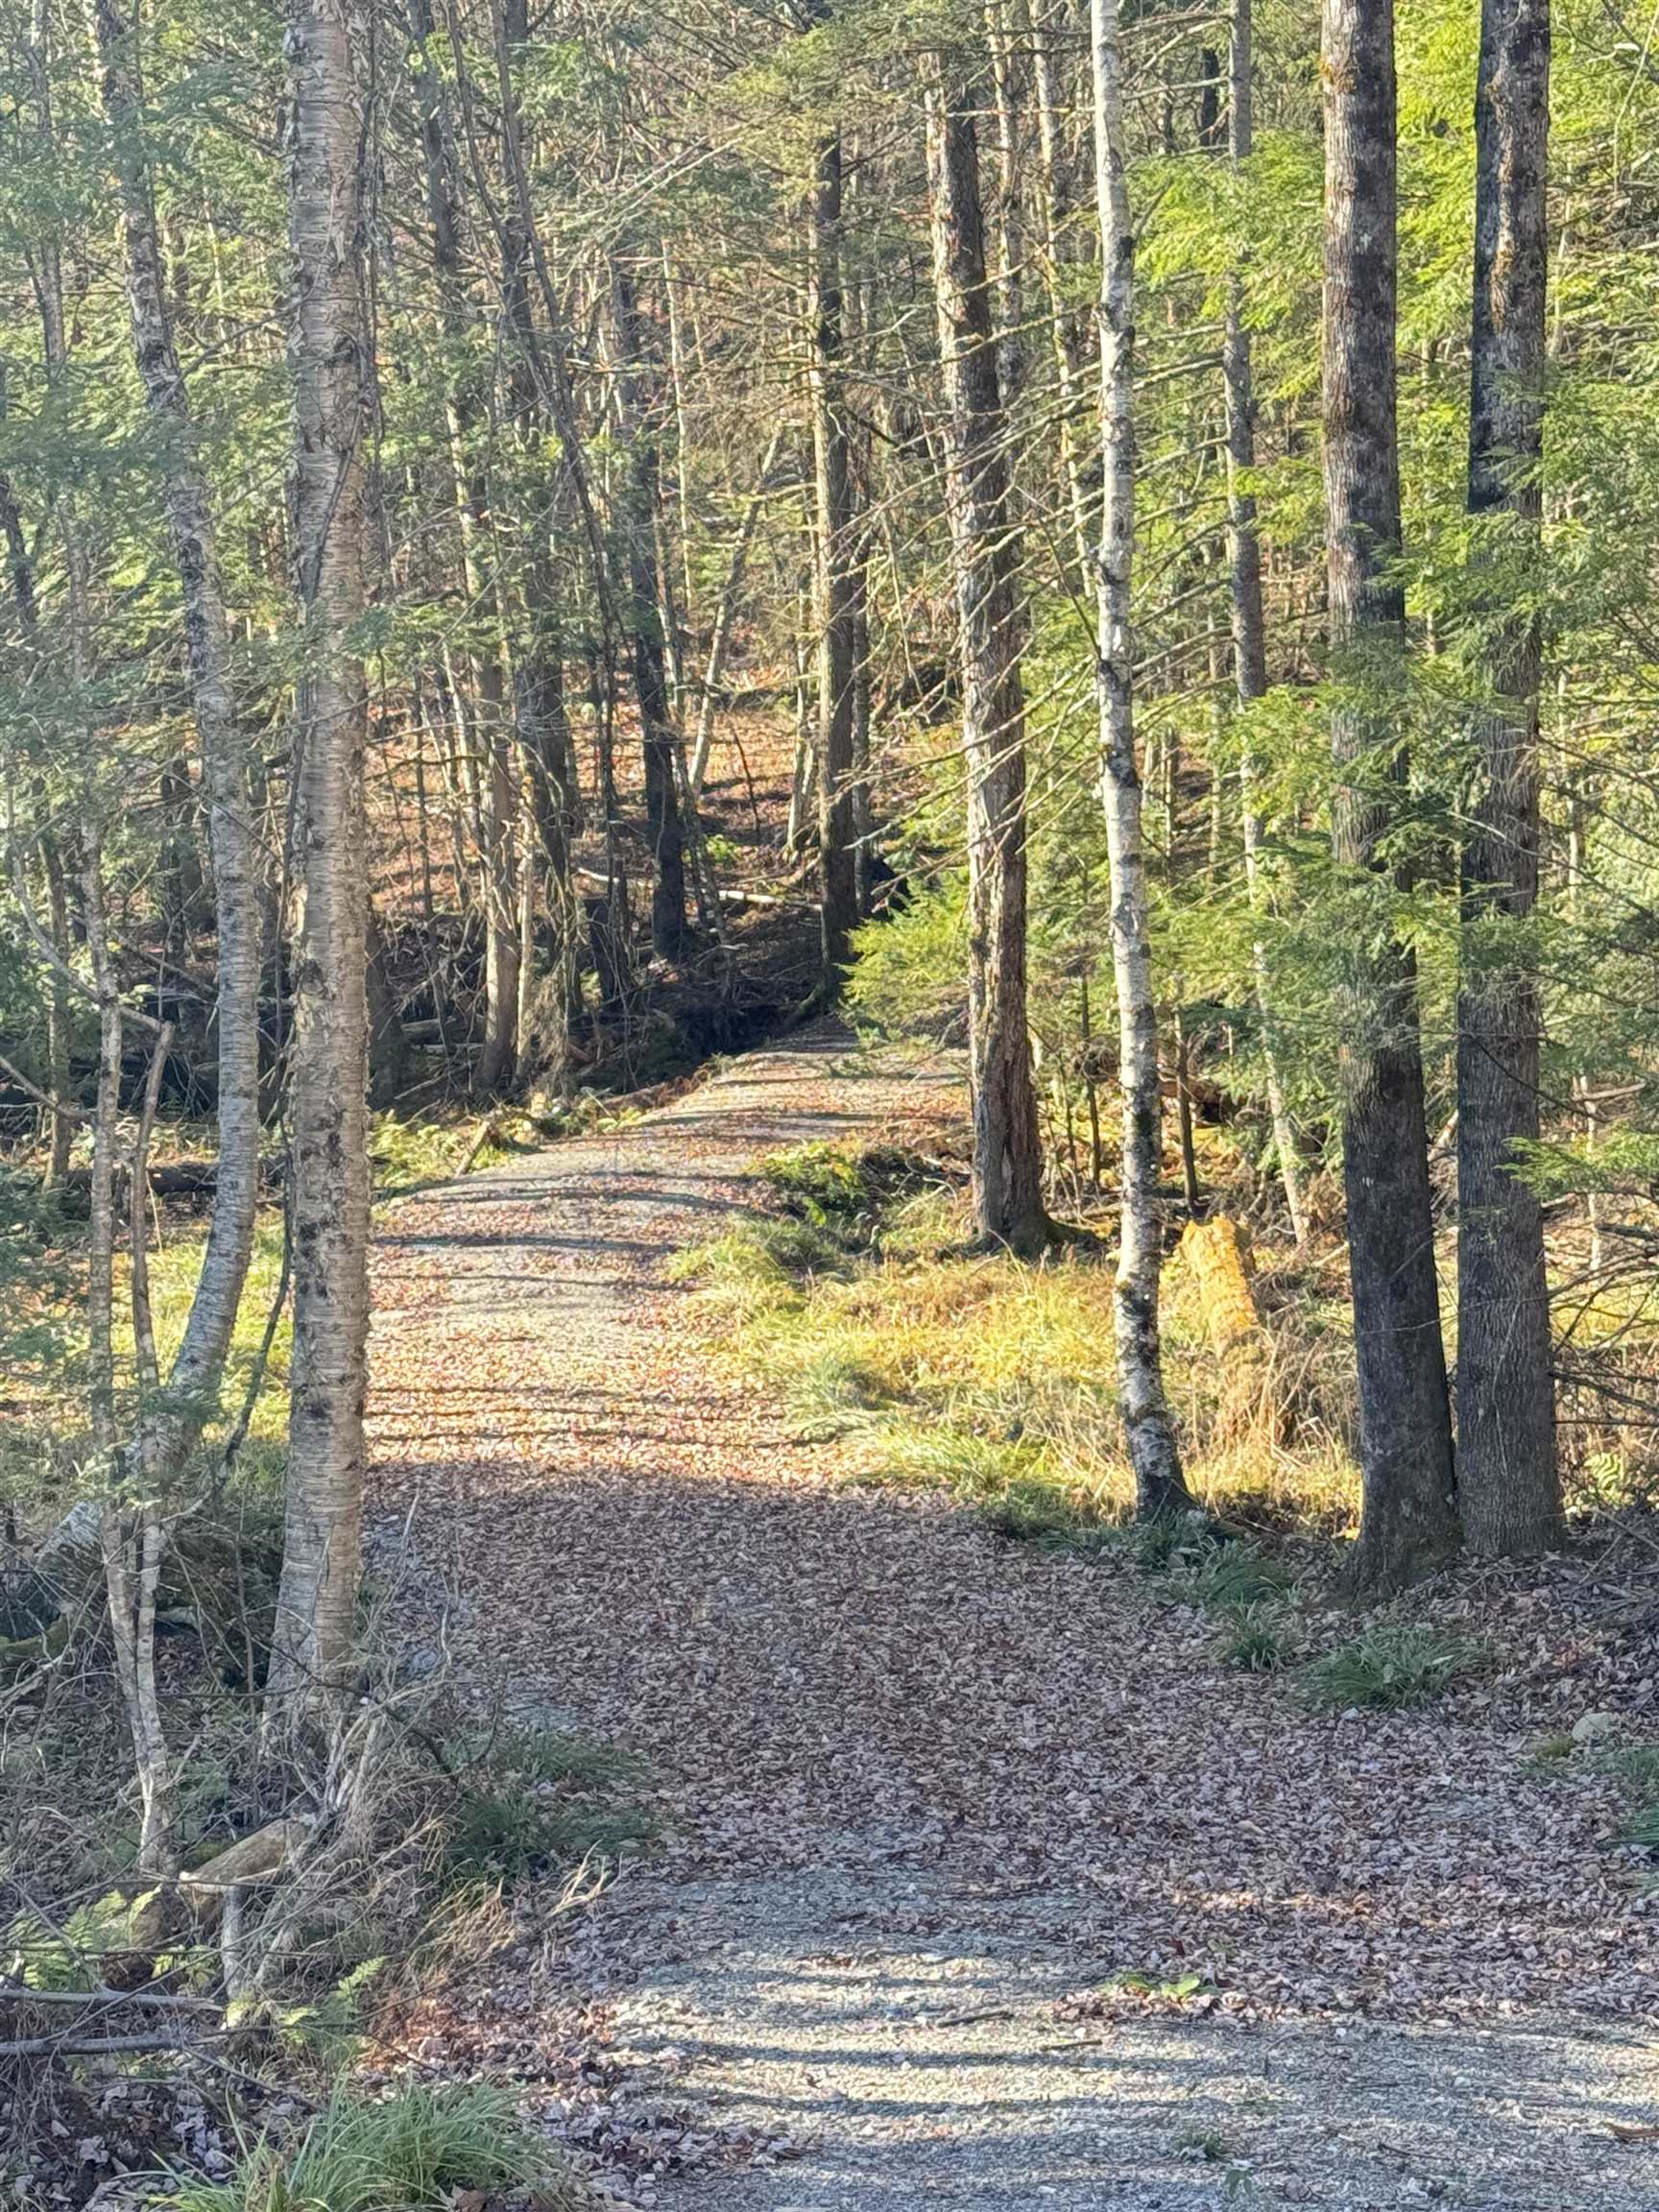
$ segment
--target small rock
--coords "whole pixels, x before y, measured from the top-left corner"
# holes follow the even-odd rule
[[[1618,1717],[1610,1712],[1593,1710],[1582,1715],[1574,1724],[1571,1733],[1575,1742],[1581,1744],[1601,1742],[1619,1732],[1620,1724]]]

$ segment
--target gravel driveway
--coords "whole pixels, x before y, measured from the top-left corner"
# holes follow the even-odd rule
[[[601,1993],[637,2091],[797,2154],[635,2179],[642,2200],[705,2212],[885,2212],[885,2207],[1024,2208],[1459,2204],[1520,2212],[1656,2212],[1659,2145],[1612,2131],[1659,2121],[1654,1912],[1604,1839],[1618,1803],[1606,1783],[1541,1777],[1527,1747],[1584,1709],[1582,1577],[1513,1592],[1514,1642],[1529,1664],[1417,1716],[1340,1719],[1305,1713],[1284,1684],[1216,1671],[1206,1627],[1121,1571],[996,1540],[937,1498],[848,1489],[831,1448],[804,1444],[777,1406],[716,1360],[664,1261],[754,1198],[756,1160],[799,1140],[880,1131],[927,1139],[962,1103],[954,1076],[861,1059],[828,1027],[747,1058],[648,1119],[417,1194],[391,1210],[378,1238],[373,1403],[381,1528],[405,1527],[448,1607],[448,1646],[464,1677],[646,1755],[670,1839],[610,1889],[589,1931]],[[1196,1996],[1067,2003],[1129,1972],[1205,1985]]]

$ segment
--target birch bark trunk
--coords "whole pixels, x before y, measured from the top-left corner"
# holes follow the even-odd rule
[[[1118,1009],[1122,1137],[1119,1250],[1115,1297],[1115,1333],[1121,1410],[1141,1517],[1159,1518],[1191,1509],[1163,1381],[1160,1333],[1162,1114],[1157,1026],[1148,929],[1148,898],[1142,826],[1142,795],[1134,736],[1134,654],[1131,603],[1135,514],[1134,377],[1135,241],[1128,193],[1118,0],[1092,0],[1091,34],[1094,134],[1103,273],[1099,307],[1103,498],[1097,567],[1098,700],[1103,793],[1111,880],[1110,929]]]
[[[366,711],[363,673],[349,633],[364,610],[362,549],[367,357],[362,296],[362,122],[352,66],[353,40],[366,35],[347,0],[292,0],[288,35],[291,95],[289,204],[295,287],[289,346],[295,397],[291,538],[305,656],[297,697],[296,834],[301,902],[295,950],[292,1096],[294,1315],[287,1515],[267,1709],[281,1727],[338,1694],[351,1667],[360,1547],[367,1319],[367,1088],[366,898],[363,784]]]
[[[1503,1555],[1547,1550],[1561,1540],[1562,1503],[1555,1443],[1549,1294],[1540,1201],[1516,1170],[1538,1133],[1542,1008],[1537,973],[1524,937],[1537,898],[1540,841],[1539,702],[1542,646],[1538,615],[1514,611],[1519,583],[1539,559],[1548,259],[1546,208],[1551,35],[1549,0],[1483,0],[1477,92],[1476,228],[1468,506],[1478,533],[1474,557],[1495,573],[1478,581],[1480,663],[1491,671],[1493,699],[1475,720],[1475,788],[1462,866],[1464,932],[1458,1011],[1458,1498],[1465,1534],[1474,1551]]]
[[[1396,404],[1396,102],[1392,0],[1324,0],[1322,54],[1326,152],[1323,385],[1330,629],[1333,659],[1358,693],[1333,715],[1336,860],[1358,878],[1384,873],[1381,845],[1407,767],[1394,719],[1376,696],[1397,685],[1406,609],[1397,572],[1400,511]],[[1352,1575],[1360,1586],[1397,1587],[1442,1562],[1456,1547],[1451,1424],[1436,1281],[1414,959],[1393,932],[1379,938],[1366,918],[1361,941],[1346,947],[1353,998],[1339,1053],[1343,1152],[1359,1404],[1362,1517]]]

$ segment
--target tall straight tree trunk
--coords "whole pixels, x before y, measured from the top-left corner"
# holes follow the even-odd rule
[[[554,549],[556,517],[573,502],[569,461],[564,455],[551,481],[537,483],[524,522],[523,594],[527,634],[515,669],[515,716],[526,801],[519,864],[520,926],[518,1047],[520,1076],[533,1040],[525,1020],[533,1005],[537,907],[545,907],[550,940],[541,1033],[533,1042],[554,1081],[563,1081],[567,1067],[571,1021],[581,1005],[577,959],[579,913],[571,873],[571,847],[582,823],[580,783],[565,701],[563,623]],[[503,225],[506,309],[513,349],[509,382],[514,413],[528,462],[556,429],[538,370],[538,340],[531,292],[531,244],[516,192]],[[498,18],[498,87],[501,107],[504,169],[517,181],[522,168],[522,122],[512,60],[529,41],[527,0],[503,0]]]
[[[1022,661],[1025,620],[1018,586],[1018,549],[1011,531],[1005,431],[984,241],[974,114],[979,95],[934,54],[924,60],[933,263],[946,396],[946,482],[958,614],[963,685],[963,743],[968,791],[970,1039],[974,1118],[973,1193],[977,1233],[1023,1254],[1040,1253],[1048,1238],[1026,1017],[1026,775]]]
[[[1049,330],[1059,395],[1059,446],[1079,576],[1086,590],[1094,564],[1077,426],[1082,381],[1072,318],[1064,298],[1061,276],[1064,228],[1068,212],[1063,177],[1062,116],[1064,105],[1057,52],[1067,34],[1070,0],[1040,0],[1033,34],[1042,186],[1042,260]]]
[[[126,279],[135,356],[151,418],[156,421],[175,561],[181,589],[193,704],[206,789],[217,931],[218,1166],[211,1226],[199,1283],[167,1387],[143,1412],[134,1453],[152,1478],[177,1463],[193,1442],[221,1382],[252,1255],[255,1220],[259,1149],[258,1014],[263,928],[246,759],[236,724],[229,672],[228,638],[210,493],[167,306],[152,183],[144,143],[143,98],[135,31],[114,0],[95,0],[92,24],[123,205]]]
[[[818,802],[824,964],[830,989],[847,965],[857,908],[853,789],[855,661],[854,521],[850,440],[846,410],[841,255],[843,203],[843,159],[840,133],[831,133],[820,146],[811,202],[811,254],[808,296],[809,378],[814,444],[817,553],[815,616],[818,635]]]
[[[50,808],[42,793],[39,809],[41,819],[35,837],[46,884],[48,930],[58,964],[47,977],[47,1051],[48,1088],[52,1100],[50,1148],[43,1183],[48,1189],[61,1186],[68,1173],[76,1122],[71,1104],[70,1031],[72,1019],[67,970],[71,955],[66,876],[59,841],[48,820]],[[31,679],[39,680],[39,621],[34,565],[13,488],[4,471],[0,471],[0,536],[4,536],[13,603]],[[5,378],[0,373],[0,418],[5,412]]]
[[[631,638],[643,755],[648,838],[653,854],[652,942],[659,958],[679,959],[687,949],[685,845],[659,611],[655,521],[659,496],[659,438],[641,392],[642,351],[638,309],[631,275],[619,261],[613,265],[613,297],[619,363],[619,416],[626,451],[620,504],[628,567],[627,626]]]
[[[288,35],[291,98],[289,204],[295,290],[289,347],[294,392],[293,556],[305,655],[297,696],[296,842],[301,901],[294,959],[291,1186],[294,1310],[286,1527],[269,1687],[272,1715],[282,1725],[339,1693],[350,1670],[360,1553],[368,1300],[366,883],[363,785],[367,711],[362,669],[344,634],[364,611],[363,525],[367,357],[362,298],[362,125],[352,65],[353,39],[364,32],[341,0],[292,0]]]
[[[506,677],[497,646],[471,655],[477,696],[475,727],[483,757],[479,766],[478,843],[484,894],[485,963],[484,1032],[475,1081],[485,1093],[500,1089],[513,1075],[516,1056],[519,946],[515,844],[518,800]],[[415,88],[419,102],[431,242],[445,336],[458,358],[468,342],[469,311],[465,286],[461,212],[441,82],[429,51],[434,30],[430,0],[408,0]],[[499,626],[499,582],[485,555],[491,520],[487,469],[471,451],[482,410],[479,393],[466,376],[457,376],[445,397],[462,574],[470,617],[492,629]]]
[[[1548,1286],[1540,1202],[1517,1171],[1526,1146],[1539,1138],[1541,1001],[1536,969],[1521,938],[1536,902],[1540,839],[1539,702],[1542,641],[1537,614],[1514,612],[1515,584],[1539,559],[1548,252],[1546,205],[1551,41],[1549,0],[1483,0],[1477,96],[1476,228],[1468,506],[1478,534],[1474,558],[1501,565],[1496,603],[1482,607],[1480,664],[1491,671],[1494,701],[1476,718],[1476,783],[1462,862],[1464,944],[1458,1009],[1458,1499],[1466,1539],[1478,1552],[1504,1554],[1541,1551],[1559,1541],[1563,1510],[1555,1446]]]
[[[1119,1252],[1115,1289],[1115,1336],[1121,1410],[1141,1517],[1164,1518],[1191,1508],[1163,1381],[1160,1330],[1162,1115],[1157,1023],[1152,983],[1142,789],[1134,735],[1134,654],[1131,610],[1135,513],[1134,380],[1135,241],[1128,193],[1118,0],[1091,0],[1092,81],[1097,206],[1102,249],[1102,280],[1099,309],[1103,495],[1097,571],[1097,696],[1111,892],[1110,928],[1118,1010],[1122,1138]]]
[[[1256,497],[1248,486],[1255,464],[1255,417],[1251,339],[1244,320],[1242,276],[1236,269],[1230,280],[1223,352],[1226,421],[1228,521],[1227,530],[1232,639],[1238,700],[1245,713],[1267,690],[1265,630]],[[1308,1220],[1302,1172],[1276,1045],[1268,987],[1266,948],[1259,932],[1252,942],[1253,983],[1261,1023],[1270,1118],[1277,1163],[1295,1242],[1306,1242]],[[1235,172],[1249,158],[1253,145],[1252,0],[1232,0],[1228,150]],[[1247,731],[1239,773],[1242,786],[1242,838],[1247,895],[1253,911],[1261,912],[1266,896],[1261,854],[1263,828],[1256,798],[1257,770]]]
[[[1338,707],[1332,725],[1336,779],[1333,827],[1337,861],[1358,876],[1380,872],[1390,804],[1407,767],[1394,719],[1372,703],[1377,689],[1396,682],[1404,642],[1404,595],[1394,568],[1401,540],[1396,406],[1396,104],[1392,0],[1324,0],[1322,62],[1326,151],[1323,390],[1329,611],[1333,660],[1371,697]],[[1456,1549],[1452,1434],[1436,1282],[1414,963],[1407,947],[1363,923],[1364,941],[1345,947],[1356,999],[1340,1044],[1342,1135],[1358,1389],[1363,1510],[1353,1575],[1362,1587],[1399,1587]]]

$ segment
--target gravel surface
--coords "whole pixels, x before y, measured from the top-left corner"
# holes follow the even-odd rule
[[[642,2088],[804,2155],[663,2179],[660,2202],[743,2212],[853,2212],[924,2201],[971,2208],[1452,2202],[1541,2212],[1659,2207],[1659,2148],[1611,2131],[1659,2119],[1654,1917],[1626,1856],[1602,1849],[1619,1799],[1590,1769],[1555,1780],[1528,1764],[1529,1747],[1595,1705],[1638,1727],[1655,1696],[1650,1649],[1609,1651],[1581,1566],[1481,1587],[1512,1665],[1413,1717],[1311,1716],[1286,1684],[1215,1671],[1206,1624],[1120,1570],[997,1541],[937,1498],[847,1489],[834,1448],[804,1445],[778,1407],[710,1359],[694,1308],[661,1277],[665,1258],[754,1198],[756,1160],[798,1141],[863,1132],[927,1135],[962,1105],[956,1079],[860,1058],[829,1028],[751,1056],[646,1121],[417,1194],[387,1216],[377,1252],[373,1406],[382,1531],[403,1527],[447,1610],[446,1647],[483,1695],[630,1744],[652,1762],[670,1840],[601,1901],[583,1953]],[[1205,1984],[1195,1996],[1067,2002],[1126,1972]]]
[[[786,2127],[805,2155],[687,2185],[665,2201],[709,2212],[866,2212],[936,2203],[958,2212],[1091,2212],[1099,2205],[1163,2212],[1222,2204],[1394,2208],[1436,2202],[1501,2212],[1650,2212],[1659,2201],[1659,2152],[1616,2140],[1611,2128],[1651,2119],[1659,2071],[1649,2036],[1602,2023],[1543,2020],[1501,2031],[1405,2028],[1361,2021],[1248,2026],[1223,2016],[1071,2023],[1056,2011],[1088,1965],[1086,1897],[987,1898],[939,1876],[907,1872],[858,1879],[790,1876],[698,1887],[637,1881],[616,1892],[611,1936],[644,1962],[642,1978],[616,2016],[623,2051],[661,2093],[730,2128]]]

